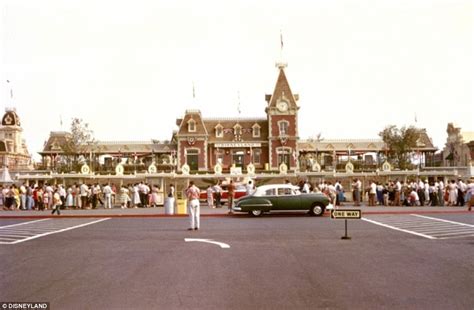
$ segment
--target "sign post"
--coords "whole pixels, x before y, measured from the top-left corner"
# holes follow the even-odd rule
[[[352,219],[361,219],[361,210],[359,209],[337,209],[331,211],[331,219],[344,219],[345,221],[345,235],[340,239],[345,240],[349,240],[352,238],[348,236],[347,225],[347,220]]]

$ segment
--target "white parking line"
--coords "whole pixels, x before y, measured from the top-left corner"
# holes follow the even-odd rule
[[[29,221],[16,224],[7,225],[3,226],[0,226],[0,229],[2,229],[10,227],[14,227],[24,225],[30,224],[34,223],[39,222],[50,220],[51,219],[41,219],[39,220]]]
[[[474,228],[474,225],[472,225],[464,223],[456,222],[448,220],[436,218],[425,216],[420,215],[416,214],[411,214],[414,216],[416,216],[422,218],[438,221],[448,223],[459,225],[463,226],[472,227]]]
[[[448,239],[474,236],[474,225],[468,224],[432,217],[414,214],[408,215],[389,216],[385,217],[383,216],[377,217],[363,218],[363,220],[370,222],[374,224],[395,230],[419,236],[430,239]]]
[[[438,239],[436,238],[431,236],[416,232],[395,227],[390,225],[384,224],[383,223],[368,219],[363,217],[362,220],[373,223],[374,224],[385,227],[395,230],[411,234],[419,236],[430,239]]]
[[[52,230],[43,233],[30,235],[25,237],[27,238],[23,238],[26,236],[21,236],[22,239],[16,239],[10,242],[0,241],[0,244],[16,244],[35,239],[49,235],[58,233],[71,230],[82,227],[90,225],[101,222],[107,220],[111,219],[109,218],[105,218],[98,220],[81,224],[56,230],[55,231],[53,226],[48,225]],[[2,234],[0,235],[0,239],[12,239],[10,234],[6,232],[6,234]],[[16,225],[31,223],[40,221],[44,221],[42,220],[37,220],[39,221],[34,221],[23,223],[17,224],[13,224]],[[7,236],[3,238],[3,235]],[[13,225],[8,225],[11,226]],[[3,226],[6,227],[8,226]]]

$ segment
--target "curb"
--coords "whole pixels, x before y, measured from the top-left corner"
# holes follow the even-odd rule
[[[35,219],[58,218],[183,218],[188,217],[188,214],[177,214],[173,215],[159,214],[99,214],[96,215],[92,214],[77,215],[65,214],[63,215],[0,215],[0,219]],[[408,214],[471,214],[471,212],[466,210],[454,210],[450,211],[446,210],[431,210],[416,211],[405,210],[401,211],[362,211],[362,216],[367,215],[385,215]],[[200,216],[205,218],[244,217],[252,218],[254,217],[245,213],[240,214],[235,214],[231,215],[225,214],[201,214]],[[287,212],[289,213],[267,214],[263,215],[263,217],[286,217],[307,216],[305,213],[295,213]],[[326,212],[322,217],[330,217],[330,213]]]

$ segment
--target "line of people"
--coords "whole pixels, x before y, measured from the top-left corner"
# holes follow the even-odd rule
[[[66,209],[97,209],[100,205],[109,210],[119,203],[122,208],[155,207],[163,203],[159,196],[160,188],[155,185],[151,185],[142,182],[131,185],[122,186],[117,195],[117,189],[115,185],[107,183],[102,185],[98,184],[74,184],[66,188],[63,184],[54,185],[50,184],[38,185],[36,184],[29,186],[25,184],[18,186],[14,184],[7,186],[0,185],[0,206],[5,210],[37,210],[41,211],[45,210]]]

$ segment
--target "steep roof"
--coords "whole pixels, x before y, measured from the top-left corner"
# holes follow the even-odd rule
[[[179,119],[177,119],[177,123],[179,127],[177,134],[178,136],[199,135],[207,135],[207,131],[202,119],[201,112],[198,110],[186,110],[184,117],[185,118]],[[188,125],[190,121],[194,121],[196,126],[194,131],[190,132],[189,130],[188,132]]]
[[[280,67],[279,74],[272,96],[266,95],[266,99],[268,103],[268,107],[275,107],[279,99],[283,97],[289,102],[290,106],[297,107],[296,102],[299,96],[293,94],[290,87],[283,67]]]

